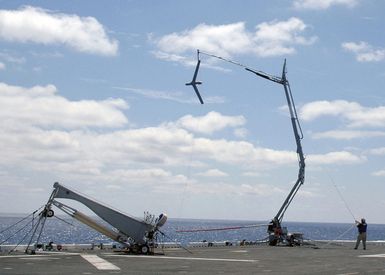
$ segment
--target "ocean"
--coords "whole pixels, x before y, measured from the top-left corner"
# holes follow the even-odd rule
[[[174,219],[170,218],[167,222],[161,229],[166,236],[162,238],[164,242],[178,242],[184,244],[191,242],[197,242],[205,240],[209,242],[222,241],[234,242],[243,240],[250,241],[255,241],[263,239],[267,236],[266,230],[266,226],[230,230],[184,233],[178,233],[177,230],[196,229],[202,229],[245,226],[259,224],[266,224],[266,221],[261,222],[251,221],[207,220],[187,219]],[[57,244],[111,243],[111,240],[92,229],[71,218],[61,216],[57,219],[56,216],[47,219],[40,241],[42,243],[47,243],[51,241]],[[357,229],[353,224],[339,223],[320,223],[298,222],[283,222],[283,226],[287,227],[289,232],[300,232],[304,234],[304,239],[309,240],[355,240],[357,235]],[[30,218],[23,221],[7,230],[7,228],[21,220],[21,217],[8,217],[0,217],[0,244],[27,244],[30,238],[28,234],[32,228],[32,224]],[[385,224],[368,224],[368,241],[385,241]]]

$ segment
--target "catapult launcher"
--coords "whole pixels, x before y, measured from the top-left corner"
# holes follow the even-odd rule
[[[28,252],[29,247],[37,234],[37,244],[42,232],[46,219],[55,216],[53,206],[56,207],[73,218],[106,236],[114,241],[119,243],[129,251],[136,253],[149,254],[153,252],[157,235],[159,232],[159,228],[163,226],[167,220],[167,214],[161,214],[156,218],[152,215],[148,214],[143,220],[137,219],[105,205],[78,192],[72,190],[56,182],[53,186],[54,188],[48,201],[44,208],[40,213],[38,222],[35,227],[26,252]],[[87,207],[95,213],[100,218],[105,221],[108,225],[98,222],[74,208],[65,204],[57,199],[65,199],[79,202]]]

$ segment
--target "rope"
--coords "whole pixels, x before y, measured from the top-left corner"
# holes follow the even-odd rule
[[[43,207],[44,207],[44,205],[42,206],[38,209],[36,210],[32,213],[25,217],[13,224],[1,231],[0,230],[0,234],[1,234],[10,229],[18,224],[22,222],[32,215],[33,215],[37,212]]]
[[[11,254],[24,240],[30,233],[34,228],[30,228],[32,229],[28,231],[15,247],[11,250],[10,250],[8,254]],[[38,227],[40,222],[36,224],[36,228]],[[30,244],[28,244],[27,250],[28,248]],[[36,229],[35,230],[36,232]],[[33,238],[33,235],[32,236]]]
[[[27,227],[32,221],[30,221],[21,228],[15,232],[15,233],[11,235],[6,239],[4,241],[0,242],[0,246],[1,245],[6,242],[21,231]],[[32,230],[31,228],[30,232]]]
[[[190,250],[178,243],[173,240],[164,233],[162,231],[158,230],[158,231],[161,235],[167,239],[168,239],[175,244],[188,252],[188,253],[193,254]]]
[[[213,57],[224,61],[230,63],[244,68],[248,68],[248,67],[238,62],[230,60],[231,59],[227,59],[216,55],[203,52],[198,50],[198,61],[199,59],[199,54],[203,54],[207,56]]]
[[[27,246],[26,251],[28,250],[33,240],[33,236],[34,237],[37,230],[41,222],[42,218],[42,216],[40,216],[38,221],[34,228],[32,228],[30,232],[33,230],[33,232],[31,236],[30,240]]]
[[[356,221],[356,219],[352,211],[346,201],[342,195],[342,194],[335,183],[332,177],[329,174],[329,176],[334,187],[336,188],[337,192],[339,195],[342,201],[344,202],[345,206],[353,218],[354,221]]]
[[[335,242],[335,241],[340,239],[341,238],[354,228],[357,225],[353,224],[351,227],[336,238],[335,239],[330,241],[319,248],[323,248],[327,246],[333,242]]]
[[[69,225],[74,227],[73,223],[70,223],[61,218],[60,218],[55,215],[54,216],[54,217],[63,222]]]
[[[271,81],[278,82],[276,83],[283,84],[282,79],[273,75],[262,72],[263,71],[253,69],[239,62],[228,59],[223,57],[208,53],[204,52],[198,50],[198,61],[199,59],[199,54],[204,54],[204,55],[219,59],[221,60],[241,67],[262,77],[266,78]]]
[[[187,174],[187,179],[183,187],[183,188],[180,201],[180,206],[177,213],[178,213],[177,216],[178,218],[182,218],[182,214],[183,214],[186,197],[187,191],[189,187],[190,180],[192,172],[193,150],[194,142],[194,138],[193,136],[190,146],[190,153],[188,161]]]
[[[237,226],[233,227],[213,228],[199,229],[182,230],[178,230],[175,232],[180,233],[186,233],[201,232],[218,231],[236,230],[240,229],[249,228],[259,227],[264,226],[268,226],[268,224],[258,224],[256,225]]]
[[[44,217],[44,219],[39,233],[38,237],[36,241],[36,243],[38,243],[42,234],[44,228],[47,218],[48,217]]]

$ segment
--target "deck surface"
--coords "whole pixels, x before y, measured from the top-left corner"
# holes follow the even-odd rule
[[[270,247],[266,245],[250,246],[211,247],[191,248],[191,253],[179,248],[165,249],[163,255],[156,254],[152,256],[132,255],[110,250],[94,250],[51,252],[39,252],[35,255],[28,255],[20,252],[9,255],[5,253],[0,254],[0,274],[127,274],[347,274],[385,274],[385,245],[368,244],[367,250],[354,250],[351,243],[347,244],[319,244],[316,250],[313,246],[293,247]]]

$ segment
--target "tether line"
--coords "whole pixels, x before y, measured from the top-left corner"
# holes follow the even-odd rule
[[[354,221],[356,221],[356,219],[353,213],[343,196],[339,189],[335,183],[332,177],[329,174],[329,176],[334,187],[336,188],[337,192],[339,195],[342,201],[344,202],[345,206],[353,218]]]

